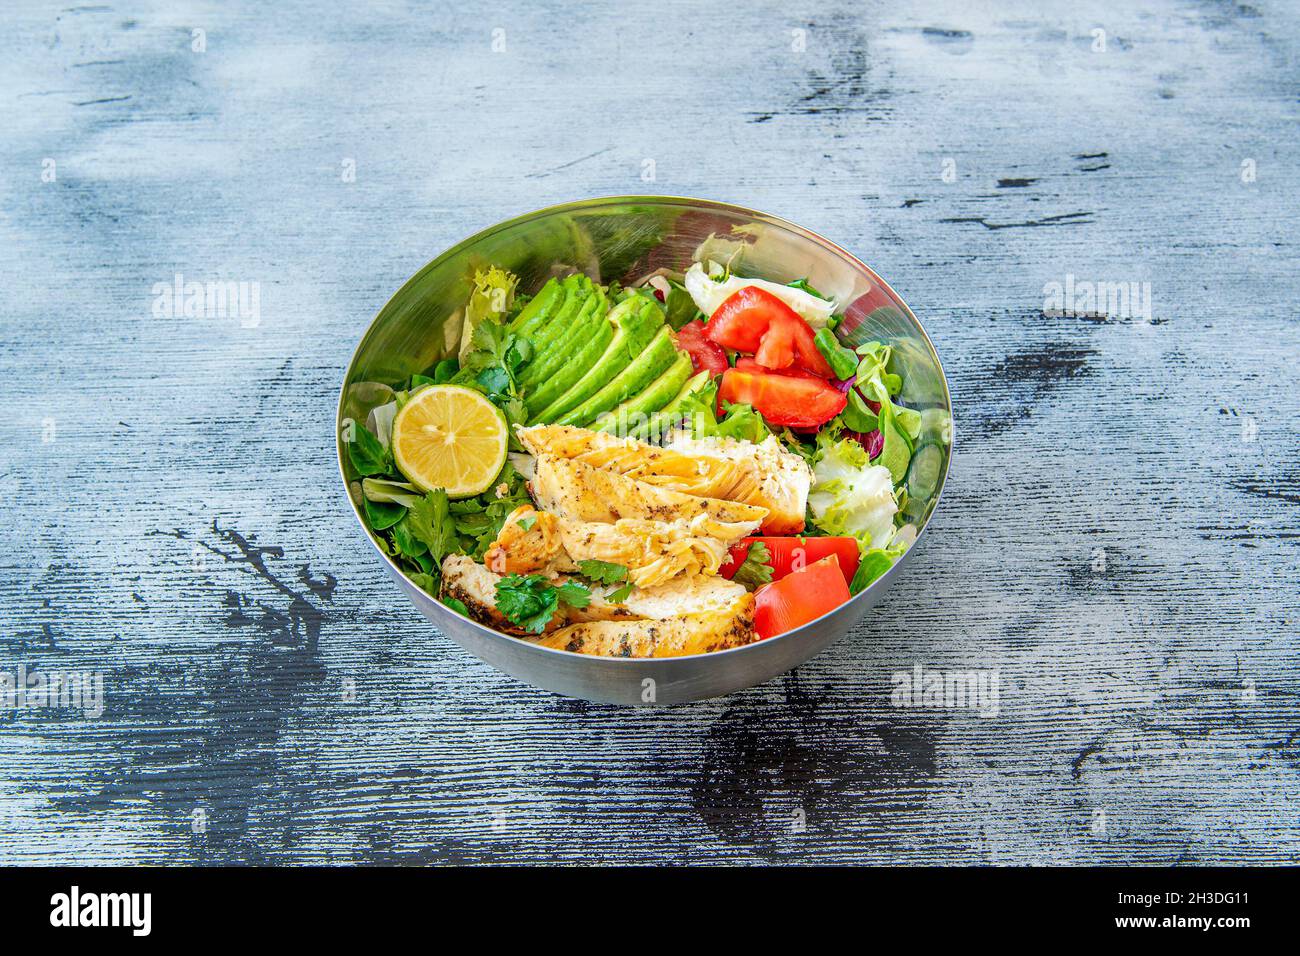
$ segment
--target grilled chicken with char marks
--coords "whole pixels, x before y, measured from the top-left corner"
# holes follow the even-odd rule
[[[685,656],[738,647],[752,642],[756,638],[752,628],[754,604],[753,596],[746,591],[733,608],[699,614],[676,616],[659,620],[592,621],[559,628],[535,641],[543,646],[592,655],[639,658]]]
[[[690,494],[659,487],[578,461],[543,453],[536,458],[536,474],[528,486],[541,509],[578,521],[597,522],[613,522],[625,517],[667,522],[678,521],[688,522],[703,514],[718,525],[720,538],[727,535],[725,525],[757,527],[767,515],[767,509],[759,506]]]
[[[612,522],[576,521],[522,505],[506,518],[494,543],[488,548],[484,559],[488,568],[497,573],[564,572],[576,570],[580,560],[598,560],[628,567],[630,582],[639,587],[653,587],[680,575],[716,574],[727,556],[729,546],[758,527],[756,521],[728,525],[713,520],[707,513],[699,513],[689,520],[669,522],[626,517]]]
[[[442,563],[442,598],[453,598],[465,606],[470,617],[481,623],[505,633],[517,636],[535,636],[505,618],[496,608],[496,586],[503,576],[490,570],[467,555],[448,555]],[[558,613],[547,627],[552,629],[566,623],[562,615]]]
[[[676,578],[664,584],[647,588],[634,588],[625,601],[613,602],[609,598],[615,586],[591,585],[591,601],[584,609],[562,604],[546,628],[546,633],[574,623],[654,621],[676,622],[679,632],[684,624],[697,624],[711,635],[717,631],[719,616],[747,622],[752,621],[752,598],[742,585],[717,577],[694,576]],[[496,586],[503,576],[463,555],[450,555],[444,561],[442,567],[443,596],[454,598],[464,604],[470,616],[480,622],[513,635],[535,637],[507,620],[496,609]],[[557,585],[569,579],[563,575],[553,578]]]
[[[813,478],[805,460],[785,449],[774,435],[759,443],[719,438],[694,439],[679,433],[663,448],[633,439],[571,426],[540,425],[515,429],[522,445],[536,456],[550,455],[615,473],[648,485],[704,497],[750,504],[768,509],[762,528],[767,534],[791,534],[803,530],[807,498]]]

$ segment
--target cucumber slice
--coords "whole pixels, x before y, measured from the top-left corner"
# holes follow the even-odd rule
[[[929,502],[936,490],[943,462],[943,453],[937,443],[927,443],[918,448],[913,454],[906,478],[906,483],[909,499]]]

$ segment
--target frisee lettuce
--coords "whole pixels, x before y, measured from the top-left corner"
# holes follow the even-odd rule
[[[503,269],[494,266],[484,270],[478,270],[473,279],[474,288],[466,305],[462,330],[459,358],[463,363],[470,350],[480,345],[475,340],[475,334],[479,326],[486,320],[498,320],[506,314],[513,304],[518,277]]]
[[[820,449],[813,467],[814,481],[808,500],[814,523],[829,535],[852,535],[866,547],[886,547],[894,535],[894,517],[898,510],[891,473],[887,466],[871,465],[863,446],[850,438],[819,442]]]

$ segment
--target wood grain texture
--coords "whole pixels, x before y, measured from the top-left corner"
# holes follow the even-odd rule
[[[1296,84],[1300,25],[1283,2],[904,3],[694,4],[499,3],[471,10],[444,4],[192,3],[6,4],[0,36],[0,260],[5,521],[0,552],[0,666],[105,671],[104,716],[32,710],[0,713],[0,862],[293,863],[595,862],[1294,863],[1300,855],[1297,463]],[[364,542],[340,492],[332,436],[336,389],[358,336],[389,294],[430,257],[481,227],[526,210],[583,196],[656,191],[734,201],[794,219],[858,252],[908,300],[934,338],[954,387],[959,448],[945,499],[917,558],[869,622],[793,675],[724,699],[648,713],[580,703],[525,687],[463,654],[406,604]],[[891,674],[915,665],[997,669],[1000,715],[891,707]],[[260,321],[153,315],[153,288],[179,273],[196,280],[260,283]],[[1077,280],[1151,283],[1152,318],[1044,316],[1044,285]]]

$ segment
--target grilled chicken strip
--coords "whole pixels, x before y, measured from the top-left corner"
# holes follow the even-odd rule
[[[718,537],[739,537],[756,527],[767,515],[767,509],[759,506],[684,493],[659,487],[578,461],[542,453],[537,457],[535,478],[529,483],[534,499],[542,509],[577,521],[594,522],[613,522],[625,517],[668,522],[678,521],[689,522],[703,514],[719,527]],[[738,534],[725,530],[726,525],[751,527]]]
[[[799,456],[787,450],[776,436],[771,435],[759,443],[716,437],[696,439],[677,431],[664,447],[688,458],[724,460],[735,464],[752,484],[744,484],[745,496],[734,498],[767,508],[769,512],[763,523],[763,533],[774,535],[796,534],[804,529],[807,501],[813,478],[811,467]],[[731,498],[730,493],[718,496]],[[757,490],[748,490],[755,484]]]
[[[520,636],[536,636],[511,622],[496,609],[496,585],[503,575],[495,573],[466,555],[448,555],[442,563],[442,597],[456,599],[465,605],[470,617],[481,623],[505,633]],[[557,613],[548,625],[548,631],[564,624],[568,621],[562,613]]]
[[[626,518],[610,522],[577,521],[522,505],[507,516],[497,538],[484,555],[487,567],[496,573],[563,572],[576,570],[578,561],[597,560],[623,565],[629,569],[629,580],[638,587],[652,587],[681,575],[716,574],[726,558],[729,546],[756,528],[759,522],[721,523],[702,512],[688,520],[666,521]]]
[[[608,597],[617,588],[610,586],[593,586],[591,600],[587,607],[579,609],[563,604],[548,626],[548,632],[566,624],[597,621],[666,620],[686,616],[704,616],[730,613],[737,616],[744,615],[749,595],[743,586],[719,577],[694,576],[676,578],[664,584],[648,588],[634,588],[625,601],[614,603]],[[511,634],[533,636],[509,622],[495,609],[496,585],[503,576],[463,555],[449,555],[442,564],[443,595],[461,601],[475,620]],[[556,577],[557,585],[567,578]]]
[[[741,646],[753,642],[753,597],[747,591],[732,609],[656,620],[614,621],[591,621],[561,628],[535,641],[543,646],[587,654],[620,657],[667,657],[700,654]]]
[[[593,588],[592,602],[584,609],[569,608],[568,619],[574,623],[599,620],[622,620],[635,619],[666,620],[679,617],[728,613],[739,616],[744,613],[749,594],[743,586],[721,577],[697,575],[678,577],[661,585],[647,588],[635,588],[622,603],[611,603],[607,597],[614,588]]]
[[[571,426],[540,425],[515,429],[523,446],[535,455],[551,455],[613,472],[653,486],[706,497],[746,503],[769,509],[762,528],[769,534],[790,534],[803,530],[807,497],[812,481],[811,469],[800,457],[787,451],[774,435],[759,444],[719,438],[693,439],[678,434],[664,449],[638,440]]]

